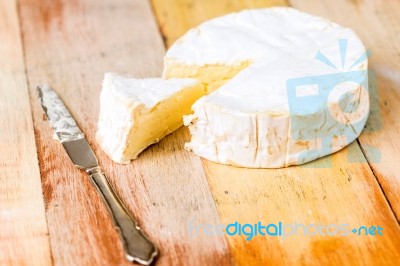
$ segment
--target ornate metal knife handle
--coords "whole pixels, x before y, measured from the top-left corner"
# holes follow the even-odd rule
[[[100,167],[94,167],[94,168],[86,170],[90,176],[91,181],[100,193],[104,201],[107,206],[115,226],[119,233],[122,240],[126,256],[128,260],[137,262],[146,265],[150,265],[157,254],[158,253],[156,247],[144,236],[136,222],[128,213],[123,206],[120,200],[111,187],[106,177],[101,171]]]

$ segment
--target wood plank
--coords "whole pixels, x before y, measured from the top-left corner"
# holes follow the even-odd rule
[[[70,109],[98,156],[101,166],[130,212],[135,216],[144,230],[160,249],[161,255],[157,264],[164,265],[179,264],[183,265],[226,264],[231,259],[225,238],[219,237],[189,239],[186,232],[187,220],[192,219],[202,222],[219,222],[218,217],[201,163],[197,157],[183,150],[185,131],[180,130],[144,152],[140,158],[129,165],[116,165],[98,147],[95,140],[95,131],[99,108],[99,95],[104,72],[109,71],[140,77],[160,76],[164,47],[148,2],[140,0],[93,0],[77,1],[47,0],[38,2],[33,0],[21,0],[21,16],[32,108],[46,203],[46,212],[54,261],[58,265],[132,265],[125,261],[119,240],[104,206],[83,172],[75,169],[60,144],[52,139],[52,131],[42,112],[35,95],[35,85],[48,82],[57,90]]]
[[[398,166],[399,158],[400,136],[400,35],[400,1],[340,1],[312,4],[308,1],[294,0],[293,5],[303,10],[329,18],[345,26],[353,28],[373,54],[369,59],[370,70],[374,72],[377,78],[378,97],[373,99],[372,111],[367,126],[367,130],[360,136],[359,140],[370,162],[372,168],[399,222],[400,220],[400,170]],[[376,149],[376,153],[370,152],[372,146]]]
[[[257,265],[261,262],[268,265],[293,264],[318,265],[356,264],[367,265],[396,265],[400,258],[400,228],[358,144],[355,142],[340,152],[303,167],[293,167],[282,169],[263,170],[238,168],[220,165],[203,160],[211,190],[215,199],[222,224],[228,224],[237,221],[241,223],[276,223],[280,221],[287,223],[348,224],[350,230],[356,227],[378,225],[384,228],[384,236],[356,236],[351,233],[347,236],[308,236],[300,235],[289,237],[284,240],[278,237],[256,237],[250,241],[246,241],[244,236],[227,237],[235,263],[239,265]],[[213,2],[196,2],[199,8],[191,0],[173,2],[163,5],[164,1],[153,0],[153,5],[168,46],[169,44],[197,22],[210,18],[216,12],[220,14],[234,11],[221,5],[219,11],[214,11]],[[359,163],[348,162],[347,152],[358,158]],[[249,5],[258,6],[259,1],[237,1]],[[323,168],[327,160],[333,160],[333,168]],[[269,6],[268,0],[261,5]],[[343,17],[348,18],[350,14]]]
[[[236,169],[204,161],[211,189],[216,200],[222,222],[227,224],[235,221],[253,224],[259,221],[266,223],[276,223],[280,221],[284,223],[323,224],[348,224],[350,230],[361,225],[369,226],[378,225],[384,228],[384,236],[378,237],[356,236],[351,233],[347,236],[305,236],[301,235],[290,237],[284,240],[276,237],[257,237],[250,241],[246,241],[244,237],[228,238],[235,261],[240,265],[255,265],[261,261],[268,262],[272,265],[282,264],[329,265],[360,263],[362,265],[396,265],[400,258],[400,229],[366,161],[362,163],[348,165],[346,151],[332,155],[333,163],[333,168],[317,168],[291,167],[286,169],[266,170]],[[362,159],[362,154],[356,142],[351,145],[352,153]]]
[[[0,0],[0,97],[0,219],[0,265],[51,265],[51,255],[41,184],[29,99],[22,49],[19,24],[15,1]]]

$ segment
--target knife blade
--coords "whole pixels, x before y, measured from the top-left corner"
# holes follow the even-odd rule
[[[99,165],[95,155],[73,117],[63,102],[54,90],[47,85],[41,85],[37,87],[39,97],[42,107],[48,118],[58,138],[75,166],[86,171],[89,175],[90,179],[92,183],[100,194],[103,201],[106,205],[115,227],[118,232],[124,248],[126,258],[130,261],[134,261],[144,265],[150,265],[159,252],[155,246],[143,233],[135,220],[127,211],[111,186],[107,178],[103,173]]]

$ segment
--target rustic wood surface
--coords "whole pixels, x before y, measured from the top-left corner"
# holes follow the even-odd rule
[[[28,91],[24,65],[22,46],[19,24],[15,2],[6,0],[1,0],[0,5],[0,112],[0,265],[29,265],[32,260],[38,265],[51,265],[51,258],[48,233],[38,164]]]
[[[61,145],[52,139],[53,132],[38,103],[35,87],[42,82],[51,84],[67,104],[98,156],[101,166],[129,210],[161,251],[156,265],[255,265],[259,264],[314,265],[397,265],[400,260],[400,172],[397,168],[400,127],[399,113],[400,63],[400,1],[316,1],[246,0],[239,1],[141,0],[41,0],[1,0],[0,5],[0,100],[1,149],[0,154],[0,265],[130,265],[124,259],[121,245],[104,206],[85,174],[72,166]],[[203,160],[183,149],[183,143],[189,139],[188,129],[182,128],[148,149],[130,165],[124,166],[113,163],[97,146],[94,137],[99,107],[99,93],[104,72],[109,71],[140,77],[160,76],[164,50],[188,29],[209,18],[245,8],[273,6],[291,5],[301,10],[326,17],[354,29],[372,52],[370,66],[377,78],[378,94],[367,128],[358,141],[342,151],[305,166],[273,170],[244,169],[220,165]],[[235,221],[246,223],[264,222],[307,223],[346,223],[353,227],[378,225],[384,228],[384,236],[291,236],[284,240],[277,237],[256,237],[248,242],[245,237],[205,236],[189,237],[188,222],[195,224],[231,223]],[[375,146],[380,152],[380,161],[367,151],[369,146]],[[349,156],[358,162],[349,162]],[[325,167],[331,161],[334,167]]]

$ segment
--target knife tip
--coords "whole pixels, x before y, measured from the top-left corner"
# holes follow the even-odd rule
[[[42,90],[41,86],[43,85],[38,85],[36,88],[37,93],[40,100],[42,97],[42,93],[43,95]]]
[[[50,86],[46,84],[40,84],[39,86],[38,84],[36,88],[39,99],[43,99],[43,95],[45,91],[47,91],[52,90]]]

